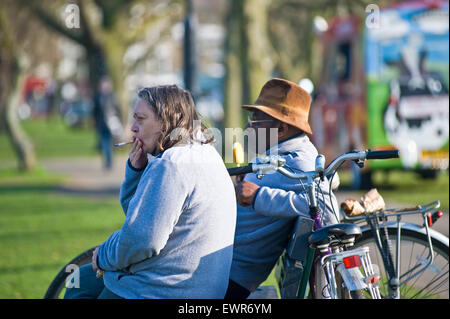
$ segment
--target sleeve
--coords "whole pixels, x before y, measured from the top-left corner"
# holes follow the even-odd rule
[[[119,197],[121,205],[126,216],[126,214],[128,209],[129,203],[135,193],[140,180],[145,168],[139,170],[132,167],[129,158],[127,161],[125,172],[125,177],[124,181],[121,186]]]
[[[278,218],[290,218],[297,217],[301,215],[310,218],[309,209],[309,200],[307,195],[304,191],[299,193],[292,191],[288,191],[280,189],[265,187],[266,186],[260,188],[256,196],[253,207],[256,212],[266,216]],[[339,222],[334,213],[339,212],[335,196],[331,192],[331,203],[329,194],[322,190],[325,195],[320,194],[318,197],[318,203],[323,215],[325,225],[336,223]]]
[[[254,209],[256,212],[269,217],[282,218],[293,218],[302,215],[309,217],[309,208],[307,195],[304,193],[297,193],[293,191],[288,191],[264,186],[259,189],[254,202]]]
[[[188,195],[188,189],[184,178],[174,164],[166,160],[160,159],[149,168],[141,178],[141,182],[134,196],[129,202],[126,213],[126,218],[123,227],[114,233],[103,243],[99,246],[98,255],[99,268],[108,271],[114,271],[122,269],[158,254],[164,247],[182,211]]]

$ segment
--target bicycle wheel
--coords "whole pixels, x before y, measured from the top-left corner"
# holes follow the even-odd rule
[[[87,250],[76,257],[63,267],[56,276],[51,283],[44,296],[44,299],[57,299],[61,297],[63,291],[66,286],[66,282],[67,278],[72,274],[68,267],[70,265],[75,265],[79,267],[83,265],[91,263],[92,259],[93,252],[97,246]]]
[[[408,270],[412,269],[416,266],[422,268],[426,265],[426,261],[429,253],[429,249],[427,237],[424,233],[414,229],[419,226],[410,224],[412,227],[408,227],[403,224],[401,233],[400,254],[400,298],[405,299],[449,299],[449,250],[448,241],[443,240],[437,236],[432,234],[431,238],[434,252],[434,262],[422,272],[410,280],[402,284],[408,278],[407,274],[403,279],[402,275],[406,274]],[[368,246],[370,250],[370,254],[372,263],[378,265],[381,278],[380,285],[380,292],[383,298],[388,298],[388,276],[383,263],[383,259],[370,229],[366,229],[360,238],[355,242],[355,247]],[[389,240],[392,248],[392,256],[395,264],[396,258],[396,249],[397,227],[389,224],[388,229]]]

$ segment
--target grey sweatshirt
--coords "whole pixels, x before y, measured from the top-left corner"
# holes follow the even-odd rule
[[[296,217],[303,216],[309,217],[309,208],[306,193],[298,180],[294,180],[277,173],[265,175],[261,180],[257,179],[255,174],[247,174],[245,179],[260,186],[253,205],[244,207],[238,204],[237,221],[234,246],[233,259],[230,275],[232,280],[250,291],[254,291],[269,275],[279,257],[286,246]],[[288,166],[305,171],[314,170],[317,151],[307,136],[303,135],[292,138],[279,144],[275,147],[279,154],[284,157]],[[337,223],[331,208],[332,204],[337,215],[339,212],[336,200],[331,192],[331,202],[329,196],[329,184],[326,179],[319,185],[325,196],[324,202],[321,194],[317,189],[319,206],[323,212],[323,225]],[[266,153],[273,152],[273,148]]]
[[[228,285],[229,272],[232,259],[232,249],[236,218],[236,202],[234,188],[221,158],[215,149],[209,145],[191,144],[186,146],[173,147],[151,161],[143,171],[136,171],[127,164],[124,181],[120,193],[120,199],[126,218],[122,228],[113,234],[99,247],[98,256],[99,267],[104,270],[104,282],[106,287],[119,296],[126,298],[223,298]]]

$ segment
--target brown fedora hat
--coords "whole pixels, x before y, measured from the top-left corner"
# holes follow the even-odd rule
[[[298,85],[294,83],[283,79],[275,78],[268,81],[262,88],[259,96],[254,105],[242,105],[243,108],[250,111],[259,110],[281,121],[298,128],[309,134],[312,134],[311,128],[308,122],[309,111],[311,100],[310,95],[302,88]]]

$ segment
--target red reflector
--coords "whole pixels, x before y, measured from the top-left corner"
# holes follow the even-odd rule
[[[443,215],[443,212],[442,211],[438,211],[438,216],[440,219]]]
[[[361,262],[360,257],[359,255],[355,255],[353,256],[345,257],[343,260],[346,268],[353,268],[361,266]]]
[[[376,284],[381,280],[380,276],[375,274],[375,275],[370,276],[366,279],[366,283],[369,284],[369,283],[372,284]]]
[[[373,275],[371,278],[370,282],[373,284],[377,283],[381,280],[380,276],[376,275]]]
[[[431,214],[428,214],[427,219],[428,217],[428,225],[431,226],[432,226],[433,223],[433,219]]]

